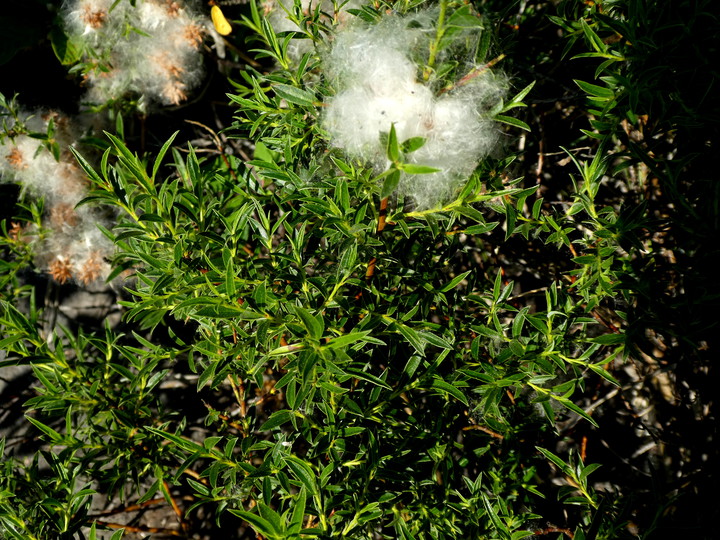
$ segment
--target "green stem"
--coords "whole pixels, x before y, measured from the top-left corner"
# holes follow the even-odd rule
[[[438,15],[436,36],[434,41],[430,44],[430,52],[427,65],[423,77],[426,82],[428,80],[434,67],[438,50],[445,31],[444,22],[447,9],[448,0],[440,0],[440,11]]]

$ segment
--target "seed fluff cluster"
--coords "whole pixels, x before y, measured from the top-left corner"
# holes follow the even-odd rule
[[[337,3],[338,7],[337,12],[333,2],[329,0],[299,0],[300,13],[305,16],[310,16],[314,11],[319,9],[321,21],[328,22],[332,21],[337,28],[341,28],[353,18],[347,10],[361,7],[359,0],[349,0]],[[289,32],[295,32],[301,34],[307,34],[306,30],[300,27],[290,16],[295,10],[295,0],[264,0],[263,5],[263,11],[276,33]],[[297,38],[290,41],[288,52],[291,59],[299,59],[303,54],[312,50],[312,43],[310,39]]]
[[[501,74],[476,65],[469,55],[480,36],[459,35],[459,46],[447,48],[437,59],[437,64],[452,62],[461,66],[467,76],[451,83],[423,76],[423,66],[427,65],[432,41],[436,36],[434,12],[426,12],[410,16],[387,15],[376,25],[359,23],[339,32],[325,61],[326,72],[338,93],[327,101],[321,125],[328,133],[332,145],[345,151],[349,156],[369,162],[379,171],[387,168],[386,150],[380,136],[394,125],[400,142],[413,137],[422,137],[427,141],[420,149],[405,156],[408,162],[440,169],[436,173],[404,176],[400,186],[401,191],[412,198],[419,208],[430,208],[448,199],[498,143],[498,131],[487,113],[501,98],[505,91],[505,81]]]
[[[123,97],[130,92],[140,96],[138,105],[143,110],[153,101],[165,105],[178,105],[187,99],[189,93],[202,79],[201,43],[210,26],[207,17],[201,15],[181,0],[137,0],[134,7],[128,0],[67,0],[63,10],[65,26],[72,41],[79,44],[84,52],[85,76],[89,91],[87,98],[90,103],[101,104]]]
[[[96,211],[86,206],[74,207],[87,193],[87,179],[68,148],[78,140],[82,128],[78,122],[54,111],[31,115],[20,113],[22,126],[5,123],[8,133],[17,132],[12,138],[0,132],[0,181],[16,181],[30,196],[44,199],[45,213],[41,230],[36,230],[13,223],[10,232],[15,238],[34,244],[36,266],[48,272],[57,282],[62,284],[71,280],[86,285],[105,279],[111,270],[105,259],[112,252],[112,244],[102,235],[96,225],[104,221]],[[60,150],[58,160],[47,147],[44,140],[30,135],[47,133],[51,126],[52,140]]]

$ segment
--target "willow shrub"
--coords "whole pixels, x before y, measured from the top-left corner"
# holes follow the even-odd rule
[[[274,69],[247,68],[230,97],[237,108],[235,123],[225,134],[254,143],[254,159],[246,162],[233,155],[201,158],[192,146],[174,146],[171,138],[156,154],[139,156],[126,146],[120,121],[97,162],[73,150],[92,188],[80,204],[102,207],[113,223],[100,226],[114,247],[108,281],[124,285],[124,324],[101,333],[55,329],[45,336],[33,291],[18,280],[18,265],[31,265],[27,245],[9,235],[4,240],[2,316],[4,363],[32,366],[36,394],[23,408],[45,444],[32,461],[4,460],[0,498],[1,534],[9,538],[94,537],[105,522],[90,511],[106,497],[141,504],[160,496],[175,504],[178,492],[192,497],[179,511],[185,532],[190,534],[198,510],[212,515],[232,535],[247,525],[264,538],[522,538],[535,534],[599,532],[614,535],[607,505],[587,479],[597,467],[574,454],[557,455],[554,425],[570,417],[594,424],[591,413],[577,403],[588,378],[616,383],[605,365],[624,355],[624,336],[616,327],[600,324],[594,312],[618,282],[617,214],[595,201],[607,164],[602,154],[578,164],[577,186],[567,210],[551,207],[507,172],[516,156],[508,150],[484,158],[466,180],[428,205],[413,197],[413,181],[426,182],[438,167],[414,158],[433,135],[403,137],[396,121],[379,138],[383,156],[361,159],[335,144],[322,112],[339,91],[323,73],[323,45],[341,22],[316,11],[289,10],[297,30],[277,34],[253,3],[242,24],[253,37],[254,54]],[[492,72],[499,61],[488,40],[470,42],[475,69],[465,73],[455,55],[463,32],[483,33],[483,20],[461,4],[442,3],[432,16],[429,50],[417,54],[419,80],[439,96]],[[545,280],[539,295],[519,295],[501,267],[492,265],[491,249],[514,235],[541,240],[547,249],[575,254],[576,269],[561,281]],[[497,92],[482,114],[490,130],[502,122],[511,138],[528,126],[508,112],[522,105],[530,86],[508,99]],[[202,407],[202,396],[230,395],[235,402],[224,411],[207,404],[205,427],[189,426],[182,410],[190,402]],[[196,375],[196,389],[177,402],[163,400],[163,383],[189,370]],[[370,24],[415,10],[403,4],[393,16],[366,5],[353,14]],[[544,514],[556,498],[572,509],[567,523],[553,523],[561,513]],[[24,216],[41,227],[42,209],[28,203]],[[563,484],[559,491],[548,483],[549,463]]]

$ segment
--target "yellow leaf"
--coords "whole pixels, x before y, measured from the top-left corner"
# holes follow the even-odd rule
[[[214,26],[217,32],[222,35],[225,36],[230,34],[232,30],[230,23],[226,19],[219,6],[213,5],[211,8],[211,18]]]

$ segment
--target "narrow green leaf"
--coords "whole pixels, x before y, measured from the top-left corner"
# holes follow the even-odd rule
[[[620,387],[620,383],[606,370],[602,366],[598,364],[588,364],[589,368],[615,386]]]
[[[516,118],[504,115],[497,115],[494,117],[496,121],[510,125],[524,130],[530,132],[531,130],[530,126],[526,123]]]
[[[589,422],[596,427],[599,427],[598,423],[585,411],[570,400],[566,398],[556,397],[554,398],[562,404],[562,405],[571,410]]]
[[[343,348],[349,345],[358,341],[364,341],[364,338],[369,335],[372,331],[363,331],[359,332],[353,332],[330,339],[325,346],[332,349]]]
[[[426,139],[422,137],[411,137],[403,142],[401,145],[401,151],[404,153],[412,153],[420,148],[425,145]]]
[[[295,306],[295,310],[302,321],[309,334],[313,339],[318,340],[322,337],[324,330],[324,321],[322,315],[314,316],[306,309],[300,306]]]
[[[94,169],[89,163],[73,146],[69,146],[68,148],[80,165],[83,170],[93,182],[97,185],[103,185],[104,181],[100,177]],[[109,154],[109,149],[105,151],[103,158]]]
[[[608,47],[603,41],[600,37],[591,27],[584,18],[580,18],[579,20],[583,31],[588,41],[594,49],[598,52],[605,52]]]
[[[277,531],[269,521],[253,513],[235,509],[229,509],[229,512],[246,521],[257,533],[266,537],[269,539],[277,539],[281,538],[281,532]]]
[[[386,382],[379,378],[373,375],[363,371],[359,369],[348,367],[349,368],[344,368],[347,373],[358,379],[367,381],[374,385],[382,387],[390,390],[393,388],[386,383]]]
[[[484,234],[491,231],[496,228],[499,224],[499,222],[493,222],[491,223],[486,223],[475,225],[468,227],[465,231],[466,234],[470,234],[475,235]]]
[[[74,39],[68,36],[62,29],[60,25],[55,24],[52,27],[49,35],[52,48],[58,60],[65,66],[71,66],[79,61],[82,57],[82,44],[79,39]]]
[[[223,436],[209,436],[211,437],[207,437],[203,442],[203,445],[205,449],[209,451],[213,449],[217,444],[218,442],[222,440]]]
[[[483,18],[475,14],[468,5],[464,5],[452,13],[452,14],[448,19],[446,23],[446,28],[473,28],[477,30],[484,28]]]
[[[155,194],[155,189],[142,164],[138,158],[129,150],[123,141],[109,132],[105,131],[105,135],[110,139],[112,144],[116,151],[121,162],[144,189],[147,194]]]
[[[451,395],[464,404],[468,406],[468,401],[466,396],[459,389],[443,380],[439,378],[435,378],[432,383],[431,388],[447,394]]]
[[[493,507],[488,498],[485,494],[481,492],[480,494],[486,511],[494,527],[499,534],[504,538],[509,538],[510,535],[507,527],[502,521]]]
[[[396,321],[395,326],[399,332],[413,347],[420,355],[425,356],[425,341],[422,339],[420,334],[413,329],[401,323],[397,322]]]
[[[210,497],[210,489],[206,486],[200,482],[196,481],[191,478],[186,478],[188,484],[194,489],[196,493],[200,494],[201,496]]]
[[[584,467],[578,477],[578,479],[582,482],[593,472],[602,466],[600,465],[602,464],[595,463],[594,464],[590,464]]]
[[[400,156],[400,146],[398,140],[396,130],[393,122],[391,126],[388,136],[387,145],[387,156],[389,160],[393,163],[398,163]]]
[[[521,335],[526,316],[530,308],[526,306],[516,315],[513,321],[512,326],[512,334],[513,338],[517,338]]]
[[[174,443],[179,447],[191,453],[206,453],[206,452],[203,446],[190,440],[174,434],[168,433],[162,430],[150,427],[145,427],[146,430],[154,434],[164,438]]]
[[[494,302],[498,302],[500,297],[501,290],[502,284],[502,273],[503,275],[502,269],[498,269],[494,283],[493,290],[493,298]]]
[[[38,420],[30,416],[26,415],[25,416],[26,419],[41,431],[47,435],[53,443],[57,443],[63,440],[63,436],[52,428],[44,424]]]
[[[195,315],[202,317],[226,319],[233,318],[239,318],[248,313],[248,311],[228,305],[217,305],[214,306],[203,308],[197,311]]]
[[[302,487],[296,496],[291,518],[291,527],[288,532],[292,534],[298,534],[302,528],[304,522],[307,494],[306,488]]]
[[[626,335],[621,333],[608,333],[589,340],[593,343],[604,345],[614,345],[621,344],[625,343],[626,339]]]
[[[268,431],[280,426],[286,423],[292,419],[294,415],[292,411],[284,409],[275,412],[271,414],[267,421],[260,426],[259,431]]]
[[[543,198],[540,198],[535,201],[531,213],[532,216],[535,220],[539,219],[540,213],[542,209],[543,202]]]
[[[414,355],[409,358],[403,370],[403,375],[407,377],[408,379],[412,379],[417,369],[422,361],[422,357]]]
[[[453,289],[466,277],[473,271],[469,270],[459,275],[454,278],[439,290],[441,292],[447,292]]]
[[[410,531],[402,517],[398,513],[393,523],[396,531],[398,540],[416,540],[416,538]]]
[[[405,163],[398,166],[403,171],[408,174],[429,174],[442,171],[442,169],[422,165],[418,165],[410,163]]]
[[[315,96],[311,92],[292,86],[278,83],[273,86],[273,89],[278,96],[286,100],[287,102],[306,107],[314,107]]]
[[[536,82],[537,81],[533,81],[523,89],[514,96],[510,101],[514,103],[518,103],[523,101],[524,99],[534,86]]]
[[[225,277],[226,294],[231,301],[235,300],[236,289],[235,284],[236,271],[235,271],[232,252],[227,248],[223,248],[222,255],[223,263],[225,267]]]
[[[139,216],[139,221],[144,222],[166,222],[165,218],[162,217],[157,214],[153,213],[145,213]]]
[[[157,156],[154,162],[151,179],[154,183],[161,164],[164,157],[177,135],[178,135],[179,131],[175,131],[168,140],[164,143],[162,147],[159,151]]]
[[[284,539],[286,538],[283,521],[279,514],[262,501],[258,501],[257,507],[261,517],[268,521],[271,525],[272,529],[277,532],[275,538],[280,538]]]
[[[542,453],[546,458],[554,464],[561,470],[564,472],[568,472],[572,468],[559,457],[550,451],[536,445],[536,449]]]
[[[387,176],[384,181],[381,194],[381,198],[386,198],[390,196],[396,189],[400,182],[401,174],[399,170],[393,169]]]
[[[585,92],[589,95],[595,98],[603,100],[609,100],[614,98],[615,94],[613,90],[606,87],[599,86],[594,84],[578,80],[573,81]]]
[[[295,456],[290,455],[285,457],[286,462],[294,474],[302,483],[307,490],[309,494],[314,496],[318,493],[318,489],[315,475],[312,469],[308,463]]]

